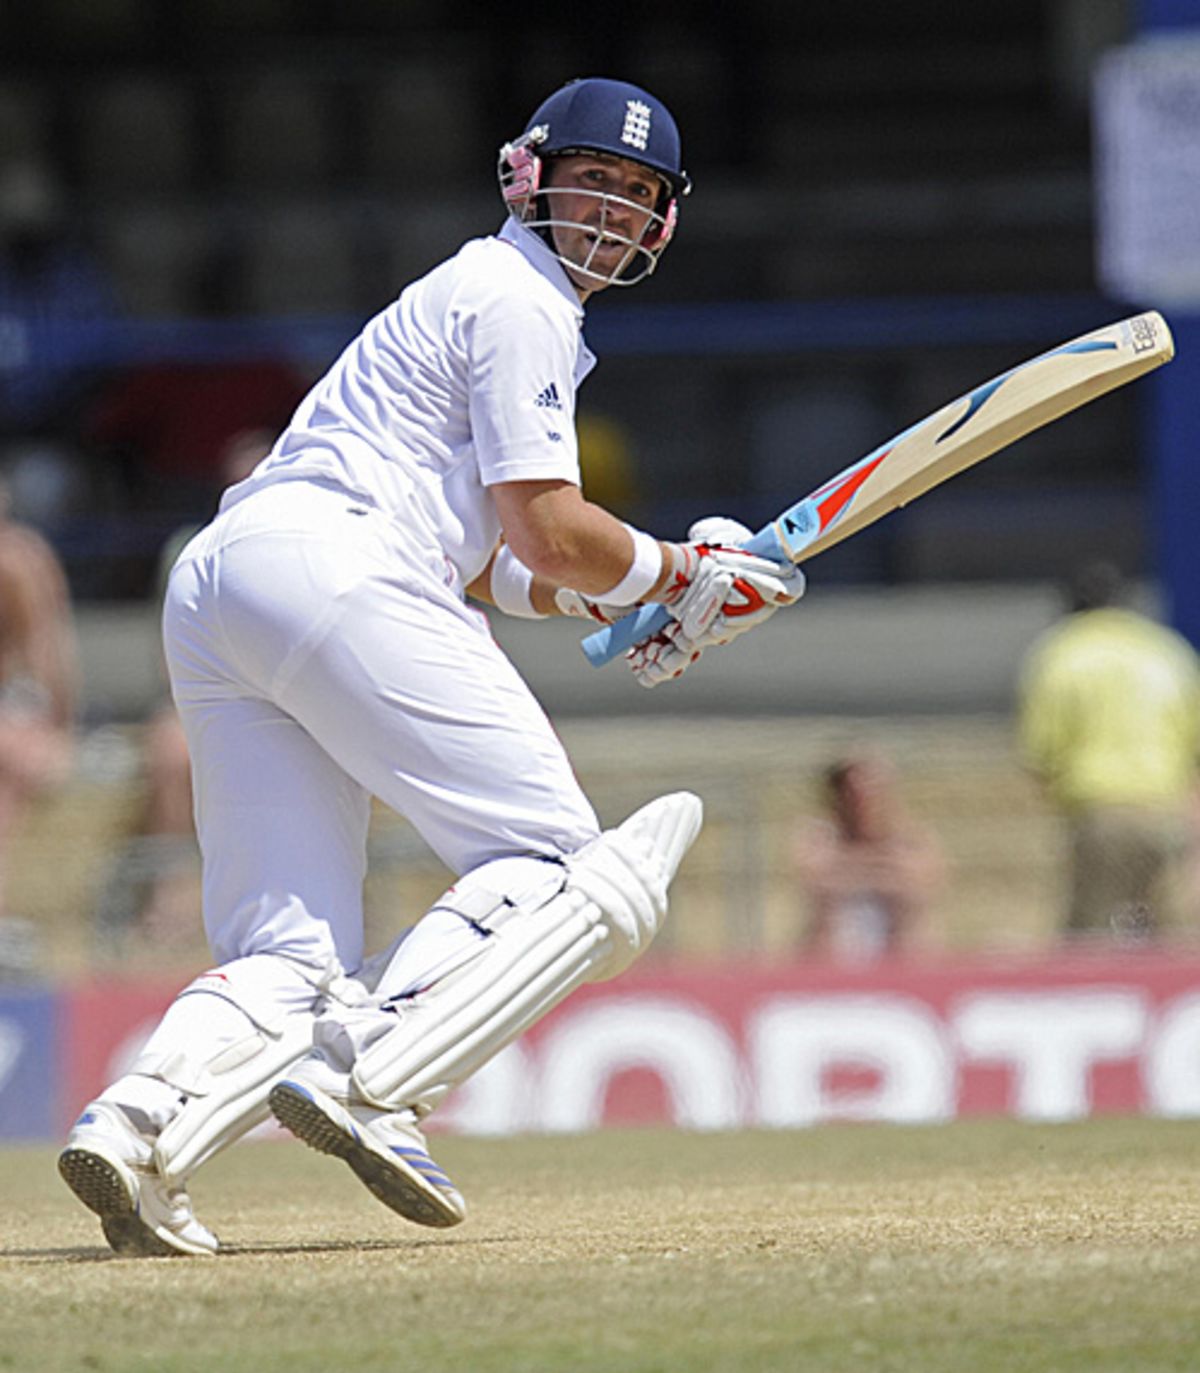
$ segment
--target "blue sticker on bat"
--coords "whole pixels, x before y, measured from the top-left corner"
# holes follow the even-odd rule
[[[938,437],[936,442],[940,443],[963,427],[986,403],[1006,381],[1035,362],[1041,362],[1048,358],[1062,354],[1073,354],[1115,350],[1118,346],[1115,342],[1094,340],[1090,341],[1077,341],[1063,346],[1019,366],[981,386],[971,393],[967,408],[963,415]]]

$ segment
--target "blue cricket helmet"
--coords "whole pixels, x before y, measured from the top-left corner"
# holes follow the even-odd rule
[[[602,152],[639,162],[664,178],[675,197],[690,191],[690,180],[681,165],[681,140],[676,122],[663,103],[642,88],[626,82],[604,78],[586,78],[572,81],[548,97],[533,114],[525,130],[527,136],[539,129],[545,129],[545,137],[535,141],[538,153],[543,156],[574,151]]]
[[[678,216],[678,199],[691,191],[691,182],[681,165],[681,146],[678,128],[668,109],[650,93],[633,84],[601,77],[574,80],[548,97],[534,113],[521,136],[499,149],[498,176],[502,197],[511,214],[542,237],[575,278],[581,277],[594,287],[635,284],[653,272],[662,253],[673,236]],[[579,227],[572,221],[557,218],[554,204],[563,191],[548,184],[544,172],[547,160],[573,153],[596,153],[632,161],[655,173],[664,184],[661,196],[637,237],[623,237],[604,217],[605,207],[625,203],[610,195],[596,193],[603,217],[591,254],[583,261],[560,254],[554,239],[555,229]],[[597,263],[597,253],[604,242],[620,242],[629,250],[626,260],[615,270],[602,270]]]

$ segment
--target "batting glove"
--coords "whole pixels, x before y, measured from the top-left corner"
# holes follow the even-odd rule
[[[626,661],[638,682],[648,688],[679,677],[699,659],[703,650],[688,639],[678,622],[672,622],[669,626],[636,645],[626,654]]]
[[[689,544],[678,546],[687,565],[694,554],[698,570],[691,582],[668,606],[676,620],[661,631],[633,647],[626,659],[638,682],[648,688],[679,677],[699,659],[704,649],[715,644],[724,644],[770,617],[779,607],[795,603],[805,591],[805,578],[795,566],[783,567],[745,552],[737,546],[752,537],[752,530],[729,516],[710,516],[696,522],[688,529]]]
[[[630,612],[632,607],[625,605],[611,605],[588,597],[568,587],[560,587],[553,598],[560,613],[567,616],[589,619],[604,625],[610,625]],[[710,516],[697,521],[688,530],[689,543],[702,543],[714,547],[718,545],[732,547],[752,537],[752,531],[739,521],[727,516]]]
[[[804,593],[804,576],[791,564],[785,568],[737,547],[700,541],[670,546],[674,565],[666,594],[660,597],[673,617],[679,622],[687,639],[700,649],[712,643],[724,643],[762,622],[782,606],[793,604]]]

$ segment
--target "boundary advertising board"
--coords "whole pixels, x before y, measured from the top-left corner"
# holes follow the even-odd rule
[[[920,1123],[991,1114],[1038,1121],[1073,1120],[1104,1114],[1200,1117],[1200,959],[1161,951],[876,965],[860,970],[811,965],[644,968],[613,982],[583,988],[457,1092],[432,1119],[436,1128],[474,1134],[585,1131],[610,1125],[669,1124],[688,1129],[795,1128],[842,1120]],[[128,1065],[176,989],[175,983],[90,981],[54,989],[11,989],[0,993],[0,1139],[28,1140],[60,1136],[82,1104]]]

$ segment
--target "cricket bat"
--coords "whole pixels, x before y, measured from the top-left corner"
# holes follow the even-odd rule
[[[769,523],[744,544],[745,549],[780,564],[801,562],[829,548],[1022,437],[1172,359],[1175,351],[1170,329],[1160,313],[1152,311],[1127,318],[1060,345],[974,388],[849,466]],[[671,618],[665,607],[651,602],[583,640],[582,648],[594,667],[604,664],[663,627]]]

